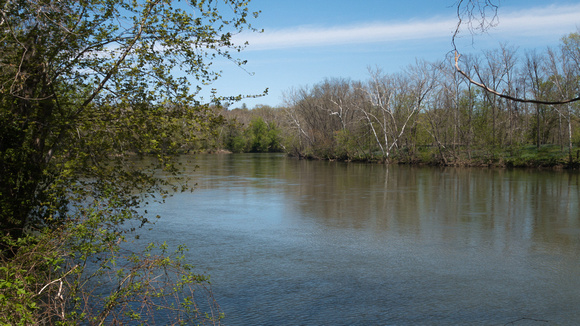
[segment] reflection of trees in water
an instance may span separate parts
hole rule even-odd
[[[580,175],[578,172],[468,168],[414,167],[407,166],[299,160],[276,154],[236,154],[230,155],[201,155],[192,161],[200,166],[195,175],[201,175],[204,179],[198,180],[198,188],[210,188],[218,185],[232,187],[249,187],[282,192],[287,199],[286,203],[299,211],[301,216],[330,227],[366,229],[372,232],[395,232],[405,236],[438,238],[442,241],[455,241],[469,245],[491,245],[508,248],[514,240],[526,239],[552,245],[569,247],[577,243],[580,233],[580,190]]]
[[[288,191],[298,203],[304,216],[315,218],[326,225],[336,227],[352,227],[377,231],[395,231],[401,234],[423,237],[440,237],[443,241],[460,240],[474,244],[483,243],[506,247],[514,240],[526,239],[568,246],[576,242],[580,232],[579,187],[579,174],[573,172],[468,168],[445,168],[394,166],[307,161],[295,161],[286,171],[287,183],[298,185],[298,191]]]

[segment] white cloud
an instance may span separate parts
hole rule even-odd
[[[567,33],[574,32],[577,27],[580,26],[580,4],[569,6],[553,6],[531,8],[526,10],[516,11],[507,11],[503,14],[500,10],[499,17],[499,25],[497,26],[498,32],[504,32],[516,35],[527,35],[531,36],[552,34],[561,35],[561,33]]]
[[[263,33],[243,34],[237,36],[239,42],[249,41],[250,46],[245,50],[266,50],[352,44],[423,40],[438,38],[450,38],[455,28],[457,21],[455,17],[448,18],[436,18],[425,20],[412,20],[400,23],[378,22],[374,23],[342,26],[323,27],[317,26],[299,26],[292,28],[273,30],[268,30]],[[512,37],[538,35],[552,35],[559,37],[566,33],[573,32],[580,24],[580,4],[571,6],[552,6],[532,8],[518,11],[500,8],[499,17],[499,25],[491,31],[495,34],[499,33],[503,36]]]
[[[431,20],[427,21],[422,21],[392,24],[386,23],[374,23],[361,25],[326,27],[301,26],[294,28],[269,31],[260,34],[240,35],[240,39],[248,40],[250,46],[247,50],[281,49],[290,48],[320,46],[352,44],[383,42],[389,41],[412,40],[436,37],[449,36],[453,29],[453,21],[449,20]]]

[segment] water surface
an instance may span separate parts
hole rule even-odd
[[[150,207],[149,212],[163,216],[149,236],[173,244],[186,244],[190,249],[188,258],[199,270],[210,274],[215,297],[226,315],[224,325],[501,325],[524,318],[515,325],[580,324],[580,246],[579,173],[559,171],[416,167],[293,160],[280,155],[245,154],[241,155],[201,155],[192,160],[184,157],[183,162],[198,184],[194,192],[177,194],[163,205]],[[194,173],[189,168],[200,165]]]

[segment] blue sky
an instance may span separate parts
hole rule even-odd
[[[455,0],[360,0],[356,1],[332,0],[251,0],[250,6],[252,11],[261,10],[261,15],[252,24],[259,29],[264,29],[264,33],[242,34],[236,36],[237,41],[251,43],[238,57],[248,61],[244,71],[226,60],[216,62],[215,68],[222,70],[222,78],[212,85],[220,95],[258,94],[268,87],[270,92],[267,96],[254,99],[244,99],[232,107],[240,107],[244,102],[250,109],[259,104],[274,106],[283,105],[283,94],[294,88],[316,84],[327,78],[349,78],[355,80],[367,80],[369,67],[378,67],[389,74],[399,72],[418,59],[433,61],[442,60],[451,49],[451,37],[457,22]],[[541,50],[559,44],[561,37],[580,28],[580,1],[522,0],[505,0],[500,2],[499,24],[486,34],[473,37],[468,33],[462,32],[459,47],[462,53],[480,53],[486,49],[497,48],[501,42],[517,47],[521,53],[534,48]]]

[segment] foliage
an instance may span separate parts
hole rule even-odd
[[[133,321],[142,324],[203,323],[218,324],[221,314],[208,289],[209,280],[206,276],[193,273],[191,266],[183,262],[185,249],[181,247],[171,254],[166,245],[151,244],[139,252],[128,250],[126,245],[136,245],[128,242],[128,234],[123,226],[128,220],[111,213],[106,204],[95,202],[86,206],[60,227],[53,229],[46,228],[33,236],[19,238],[13,248],[18,248],[18,252],[7,262],[3,261],[0,278],[0,322],[4,324],[47,324],[76,325],[82,322],[92,325],[111,324],[122,324]],[[209,303],[201,307],[197,303]]]
[[[248,129],[248,136],[250,147],[250,152],[274,152],[279,151],[279,132],[274,124],[268,124],[261,118],[259,117],[252,120]]]
[[[357,151],[355,138],[349,130],[340,130],[335,133],[335,137],[337,145],[337,152],[336,156],[345,160],[348,160],[354,157],[353,156]]]
[[[145,250],[142,257],[120,254],[126,232],[147,223],[147,218],[138,209],[151,200],[161,200],[171,192],[187,188],[187,181],[179,176],[177,167],[172,164],[171,155],[185,150],[222,120],[199,97],[201,86],[208,85],[221,74],[211,68],[214,60],[225,59],[240,65],[245,63],[229,54],[242,50],[243,45],[233,44],[232,37],[237,33],[254,29],[249,22],[251,15],[246,0],[221,0],[178,2],[166,0],[129,1],[92,0],[78,1],[5,0],[0,3],[0,216],[1,300],[13,313],[3,309],[2,322],[18,324],[65,322],[87,319],[90,323],[110,322],[139,316],[141,306],[155,308],[159,299],[174,292],[158,292],[156,276],[169,277],[171,271],[186,278],[166,279],[179,290],[182,285],[205,283],[205,279],[190,273],[189,267],[162,252],[159,256]],[[115,292],[106,295],[86,289],[109,277],[118,281]],[[152,155],[157,159],[144,169],[133,162],[142,155]],[[166,171],[172,178],[158,178],[159,169]],[[109,300],[99,307],[93,299],[102,298]],[[219,102],[224,99],[214,94],[208,101]],[[119,267],[120,260],[133,267]],[[189,310],[184,306],[175,306],[170,309]],[[241,94],[226,98],[230,100],[240,99]]]
[[[257,153],[276,152],[280,152],[282,149],[281,140],[282,142],[281,130],[275,121],[274,116],[279,113],[273,108],[262,107],[254,110],[238,109],[226,113],[228,121],[225,127],[227,130],[222,132],[224,138],[222,142],[225,148],[235,153],[253,152]],[[271,122],[266,122],[267,118]]]
[[[0,80],[0,113],[1,131],[0,156],[1,228],[6,229],[20,229],[35,218],[44,222],[66,211],[67,203],[62,189],[80,177],[115,180],[108,185],[120,184],[121,191],[125,180],[132,182],[131,178],[120,178],[120,160],[103,162],[103,157],[130,152],[158,154],[160,167],[168,167],[166,155],[178,148],[176,135],[190,128],[205,128],[206,108],[198,104],[195,95],[202,89],[198,85],[192,92],[186,75],[176,78],[174,72],[178,70],[196,78],[200,84],[207,84],[220,75],[210,69],[212,60],[221,57],[234,60],[226,49],[241,50],[231,42],[232,33],[252,28],[247,21],[249,12],[245,1],[232,0],[192,2],[188,4],[157,0],[144,2],[120,1],[63,1],[53,2],[9,0],[2,5]],[[219,10],[228,11],[232,18],[225,18]]]
[[[516,149],[513,154],[504,153],[504,157],[505,165],[513,167],[542,167],[561,166],[565,165],[568,158],[566,156],[561,150],[559,146],[549,145],[542,145],[539,149],[535,146],[523,146]]]

